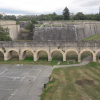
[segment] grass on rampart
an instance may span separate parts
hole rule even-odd
[[[95,34],[97,35],[93,35],[83,39],[80,41],[100,41],[100,34]]]
[[[43,24],[35,24],[35,26],[41,26]]]
[[[44,90],[42,95],[41,96],[41,100],[100,100],[100,63],[94,63],[92,62],[84,66],[75,67],[71,67],[59,68],[54,69],[50,77],[54,77],[53,82],[51,82],[47,83],[47,86],[45,90]]]

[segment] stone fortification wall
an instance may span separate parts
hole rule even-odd
[[[3,20],[5,21],[0,21],[0,26],[4,28],[7,28],[8,26],[9,30],[10,36],[12,39],[12,40],[16,40],[18,38],[18,34],[20,29],[20,25],[16,25],[16,21],[7,21]]]
[[[97,49],[94,50],[99,49],[100,49],[100,41],[85,41],[87,42],[81,41],[75,41],[71,42],[61,41],[47,41],[41,42],[27,41],[0,41],[0,48],[4,47],[8,47],[14,49],[13,47],[17,48],[15,47],[21,48],[26,47],[33,48],[37,49],[35,48],[38,47],[42,49],[44,47],[50,48],[48,47],[55,49],[55,48],[59,50],[62,49],[64,49],[64,47],[68,47],[65,49],[68,49],[74,47],[75,48],[76,46],[77,50],[80,48],[80,51],[82,47],[84,49],[85,46],[87,49],[92,47]]]
[[[76,39],[77,41],[90,36],[92,35],[99,34],[100,32],[100,23],[98,22],[94,23],[85,23],[77,25],[74,25],[75,27]]]
[[[75,27],[71,25],[70,26],[64,27],[39,27],[35,28],[35,32],[33,37],[33,41],[52,41],[52,40],[56,41],[54,40],[59,41],[63,41],[61,40],[66,41],[67,40],[68,41],[72,41],[70,40],[76,41],[75,37],[74,39],[75,35],[75,30],[74,32],[75,28],[74,30]]]
[[[95,41],[91,42],[93,41],[89,42],[73,42],[57,41],[53,41],[35,42],[32,41],[30,42],[31,41],[27,42],[22,41],[24,42],[19,41],[21,42],[9,41],[0,41],[0,52],[2,52],[4,56],[4,59],[5,61],[11,59],[12,57],[12,51],[16,51],[17,52],[19,56],[19,60],[23,60],[24,59],[26,55],[26,51],[28,50],[32,52],[33,53],[34,61],[37,61],[39,58],[39,51],[45,51],[47,53],[48,57],[48,61],[51,61],[53,59],[52,54],[54,51],[58,51],[62,54],[63,58],[63,61],[66,61],[66,55],[69,51],[73,51],[76,52],[76,53],[78,57],[78,62],[81,62],[81,56],[84,51],[88,51],[92,53],[91,54],[93,59],[92,59],[95,63],[96,61],[96,56],[98,53],[99,51],[100,53],[100,42],[93,42]]]
[[[40,27],[36,27],[35,30],[35,32],[33,38],[34,41],[47,41],[54,40],[58,40],[63,41],[61,40],[68,41],[78,41],[82,39],[90,36],[93,35],[100,33],[100,22],[85,22],[73,23],[75,24],[71,23],[67,23],[69,24],[63,22],[61,26],[60,27],[56,26],[53,26],[53,24],[58,24],[56,23],[58,22],[53,22],[54,23],[50,25],[52,26],[50,27],[45,26],[45,24],[49,24],[48,23],[50,24],[50,22],[47,23],[46,21],[44,24],[44,26]],[[59,25],[60,23],[59,21],[58,23]]]

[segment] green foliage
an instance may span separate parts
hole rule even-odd
[[[65,9],[63,11],[64,18],[65,20],[69,20],[70,17],[69,10],[66,6]]]
[[[41,100],[44,100],[45,94],[53,87],[51,86],[49,87],[45,90],[44,91],[42,95],[41,96]]]
[[[2,28],[0,25],[0,41],[11,41],[12,40],[9,36],[9,29],[7,28]]]
[[[16,24],[19,25],[19,21],[16,21]]]
[[[82,12],[78,12],[74,17],[75,20],[84,20],[84,14]]]
[[[2,47],[3,52],[6,53],[6,51],[4,47]]]
[[[0,20],[3,16],[2,13],[1,15],[0,13]]]
[[[38,24],[38,22],[34,19],[32,19],[31,22],[33,24]]]
[[[14,15],[10,16],[12,15],[7,15],[3,17],[3,19],[10,20],[16,20],[16,16]]]
[[[33,32],[33,28],[34,28],[32,23],[30,21],[27,26],[24,28],[31,31],[29,32]]]
[[[97,35],[93,35],[83,39],[80,41],[100,41],[100,34],[95,34]]]

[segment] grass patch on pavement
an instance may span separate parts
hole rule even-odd
[[[92,62],[84,66],[76,67],[78,66],[74,67],[70,67],[58,68],[54,69],[51,75],[51,77],[54,77],[55,81],[56,82],[51,83],[47,83],[47,87],[45,91],[44,89],[42,96],[41,94],[41,100],[100,100],[100,63],[94,63]]]

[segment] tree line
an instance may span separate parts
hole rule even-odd
[[[21,16],[18,18],[17,19],[15,15],[9,16],[11,15],[4,16],[0,15],[0,19],[3,19],[6,20],[4,19],[8,20],[23,21],[32,21],[30,20],[34,19],[38,21],[44,21],[59,20],[96,20],[100,21],[100,14],[99,13],[95,14],[84,14],[83,12],[79,12],[76,14],[72,16],[71,16],[68,8],[66,7],[65,7],[62,13],[62,15],[57,15],[55,12],[51,14],[47,14],[35,15],[27,15]]]

